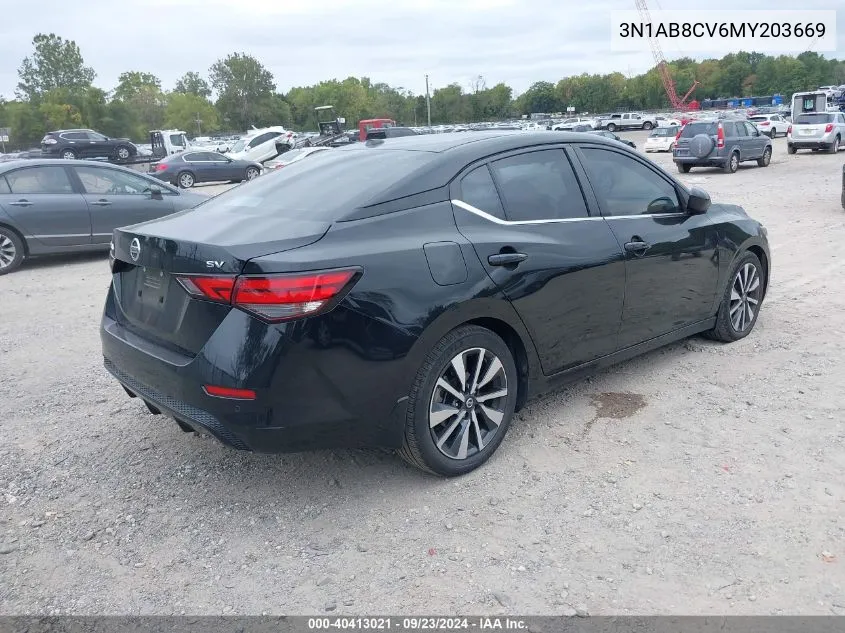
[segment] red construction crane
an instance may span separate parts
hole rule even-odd
[[[692,86],[686,94],[681,98],[678,97],[674,80],[673,80],[667,63],[659,43],[656,37],[649,37],[649,44],[654,58],[665,90],[668,98],[673,109],[680,111],[685,111],[691,108],[692,104],[687,102],[687,100],[695,89],[701,83],[695,80]],[[642,21],[648,25],[651,21],[649,11],[645,0],[635,0],[635,4],[640,14]]]

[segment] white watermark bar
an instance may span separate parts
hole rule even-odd
[[[655,38],[665,53],[726,52],[744,51],[783,54],[804,52],[810,50],[818,53],[837,51],[836,10],[664,10],[650,11],[648,17],[635,10],[611,11],[611,51],[616,52],[640,52],[650,50],[650,39]]]

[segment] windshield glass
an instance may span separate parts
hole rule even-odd
[[[681,133],[681,138],[690,138],[700,134],[706,134],[711,135],[716,134],[717,128],[717,123],[713,122],[691,122],[684,127]]]
[[[251,182],[248,187],[235,187],[204,203],[203,208],[229,211],[246,215],[268,215],[300,220],[335,221],[371,200],[390,186],[413,176],[414,171],[434,159],[437,155],[428,152],[392,151],[330,150],[317,152],[308,160],[300,160]]]
[[[240,139],[242,140],[238,140],[232,147],[231,150],[233,153],[242,151],[248,141],[245,139]]]
[[[798,115],[794,122],[797,124],[824,124],[833,122],[833,114],[827,113],[807,113]]]

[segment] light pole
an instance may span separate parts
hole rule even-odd
[[[425,75],[426,81],[426,93],[427,115],[427,124],[430,129],[431,126],[431,110],[429,88],[429,78],[428,74]]]

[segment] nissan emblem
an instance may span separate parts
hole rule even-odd
[[[140,243],[138,238],[134,238],[130,244],[129,253],[130,256],[133,261],[138,261],[140,254]]]

